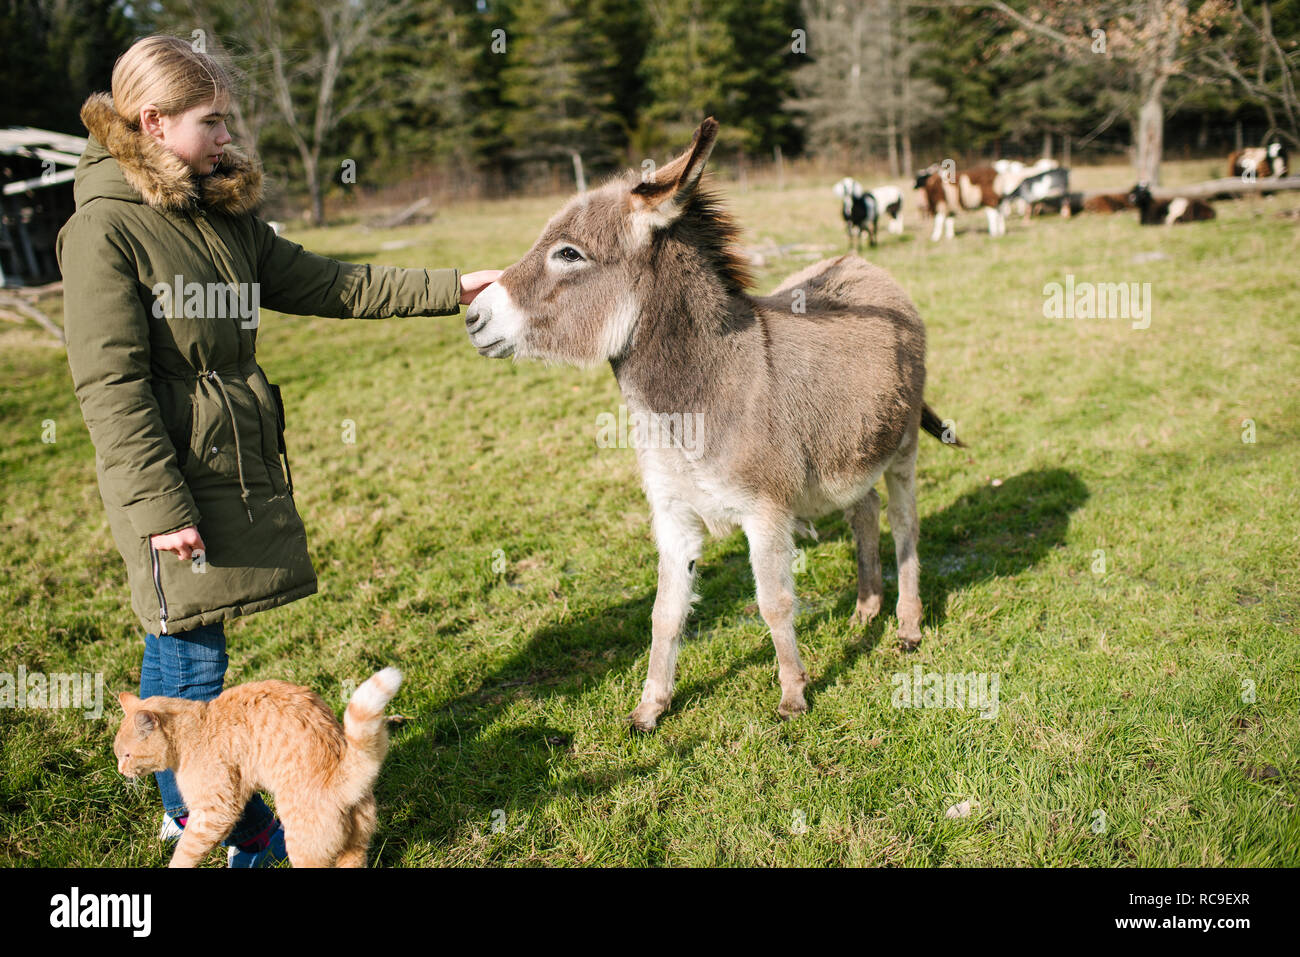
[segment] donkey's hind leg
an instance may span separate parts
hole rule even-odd
[[[916,504],[915,468],[917,452],[917,429],[914,425],[890,464],[886,468],[885,476],[889,496],[887,510],[895,543],[898,571],[899,594],[897,606],[899,643],[906,650],[914,649],[921,641],[921,605],[919,593],[919,559],[918,555],[919,523]]]
[[[696,566],[703,547],[703,529],[697,516],[671,503],[652,503],[652,520],[659,554],[657,594],[652,613],[652,641],[648,673],[640,703],[630,716],[633,729],[641,731],[653,731],[659,717],[671,704],[680,636],[694,599],[693,588]]]
[[[883,590],[881,566],[879,551],[879,521],[880,497],[874,488],[859,501],[845,511],[845,517],[853,532],[857,561],[858,590],[856,608],[851,620],[855,624],[864,626],[870,623],[880,612],[883,600]]]
[[[742,524],[748,539],[760,613],[771,630],[777,658],[782,695],[778,713],[783,719],[807,711],[804,691],[809,679],[798,653],[794,627],[795,599],[792,563],[794,554],[792,516],[771,513],[748,517]]]

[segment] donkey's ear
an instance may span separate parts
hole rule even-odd
[[[637,185],[632,191],[633,210],[654,210],[678,196],[685,195],[697,185],[718,135],[718,122],[710,116],[696,129],[690,146],[685,152],[669,163],[657,169],[648,180]]]

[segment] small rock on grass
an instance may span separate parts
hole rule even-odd
[[[954,819],[965,818],[969,816],[971,808],[971,802],[966,800],[947,809],[945,816],[948,819]]]

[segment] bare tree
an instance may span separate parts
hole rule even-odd
[[[943,108],[940,91],[934,84],[917,75],[917,66],[924,51],[916,36],[914,5],[905,0],[804,0],[811,61],[800,69],[796,82],[800,93],[796,106],[809,117],[810,140],[815,147],[863,153],[883,145],[892,176],[912,167],[912,137],[915,131],[938,116]]]
[[[1300,57],[1292,42],[1290,52],[1285,51],[1274,34],[1271,2],[1264,0],[1259,6],[1258,21],[1247,13],[1242,0],[1236,0],[1231,23],[1238,28],[1227,32],[1223,41],[1200,55],[1201,62],[1224,77],[1264,111],[1270,125],[1264,140],[1280,134],[1300,147],[1300,102],[1297,98],[1296,70]]]
[[[272,100],[300,156],[310,194],[312,223],[323,224],[321,157],[327,142],[342,120],[373,101],[383,84],[379,81],[362,88],[352,87],[345,97],[340,97],[340,79],[359,49],[383,45],[385,28],[407,12],[413,0],[329,0],[306,7],[316,19],[306,37],[312,42],[303,55],[285,45],[285,34],[302,34],[304,9],[288,7],[273,0],[250,0],[255,6],[248,35],[254,50],[268,60]],[[304,98],[297,90],[305,89],[315,94]]]
[[[1223,21],[1229,11],[1227,0],[1205,0],[1193,7],[1191,0],[1112,0],[1080,6],[1067,0],[1045,0],[1031,5],[1022,13],[1001,0],[989,0],[984,4],[1005,15],[1029,33],[1048,39],[1069,57],[1096,57],[1098,63],[1127,72],[1136,97],[1137,109],[1134,138],[1135,158],[1138,178],[1158,185],[1162,153],[1167,84],[1174,76],[1191,75],[1190,66],[1209,43],[1210,28]]]
[[[284,127],[301,160],[311,203],[311,219],[318,225],[324,222],[322,157],[343,119],[373,102],[385,83],[380,77],[365,85],[348,75],[363,48],[376,52],[390,45],[395,24],[412,15],[420,0],[322,0],[312,3],[301,0],[160,0],[158,23],[184,33],[202,29],[211,52],[224,53],[248,81],[233,107],[234,122],[255,149],[263,130],[273,122]]]

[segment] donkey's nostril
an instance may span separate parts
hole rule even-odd
[[[487,317],[477,303],[472,303],[466,313],[465,321],[467,330],[471,335],[486,325]]]

